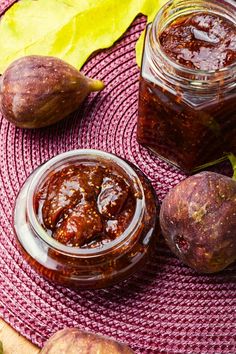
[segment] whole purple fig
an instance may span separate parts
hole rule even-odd
[[[40,352],[40,354],[99,354],[135,354],[127,345],[118,342],[110,338],[95,334],[80,330],[76,328],[66,328],[55,333],[46,343],[44,347]]]
[[[54,57],[33,55],[35,56],[25,56],[13,62],[6,70],[0,79],[0,109],[4,117],[18,127],[27,128],[38,128],[54,124],[76,110],[89,93],[93,91],[101,90],[104,86],[102,82],[98,80],[94,80],[86,77],[75,68],[62,60]]]
[[[236,260],[236,182],[230,178],[213,172],[202,172],[187,178],[181,182],[168,193],[162,204],[160,212],[160,223],[163,235],[171,250],[186,264],[193,268],[198,272],[209,273],[220,271]]]

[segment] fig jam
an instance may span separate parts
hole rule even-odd
[[[28,178],[20,191],[15,204],[14,223],[16,238],[23,255],[32,267],[46,278],[57,283],[75,288],[97,288],[106,287],[125,279],[143,266],[153,252],[159,231],[158,217],[159,208],[154,190],[146,177],[138,168],[116,156],[97,150],[85,150],[81,149],[67,152],[53,158],[42,165]]]
[[[236,112],[234,103],[236,96],[236,4],[229,1],[221,1],[189,1],[185,9],[179,2],[170,1],[158,14],[152,25],[147,28],[140,79],[138,124],[137,129],[137,139],[139,143],[150,149],[161,158],[182,169],[186,172],[190,173],[222,160],[226,158],[227,153],[236,153]],[[214,13],[216,5],[218,13]]]
[[[111,167],[104,166],[99,161],[92,164],[87,164],[70,165],[50,175],[44,184],[35,195],[36,211],[38,218],[48,234],[58,241],[69,246],[88,248],[100,247],[104,244],[119,237],[126,230],[134,215],[136,201],[133,191],[127,180]]]
[[[226,19],[218,15],[203,13],[198,13],[190,16],[185,16],[179,18],[164,29],[159,38],[161,46],[166,55],[173,60],[173,61],[189,68],[200,70],[217,70],[236,62],[236,26]]]

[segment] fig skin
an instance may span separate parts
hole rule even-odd
[[[94,80],[86,77],[75,68],[58,58],[47,56],[40,56],[34,55],[23,57],[13,62],[6,70],[0,79],[0,110],[5,118],[18,127],[25,128],[39,128],[54,124],[64,118],[77,109],[90,92],[100,90],[105,86],[100,80]]]
[[[83,331],[76,328],[66,328],[55,333],[46,343],[44,347],[40,352],[40,354],[85,354],[98,354],[96,353],[105,354],[134,354],[134,352],[126,345],[115,341],[109,338]]]
[[[181,182],[168,193],[162,204],[160,212],[160,224],[163,235],[167,243],[174,254],[187,265],[201,273],[214,273],[222,270],[236,260],[236,182],[230,178],[214,172],[202,172],[187,178]]]

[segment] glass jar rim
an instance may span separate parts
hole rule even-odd
[[[112,250],[119,249],[131,236],[137,230],[144,215],[145,203],[145,196],[142,184],[138,176],[132,167],[125,161],[121,158],[113,154],[94,149],[77,149],[62,153],[50,159],[42,165],[34,172],[28,188],[26,200],[26,210],[30,225],[34,232],[47,244],[59,252],[65,254],[83,258],[101,256],[108,253]],[[104,161],[115,162],[118,167],[134,182],[135,187],[141,196],[141,200],[136,200],[136,206],[134,215],[128,227],[121,236],[103,245],[100,249],[96,248],[82,248],[64,245],[50,236],[39,222],[32,206],[34,201],[34,194],[39,183],[43,181],[43,176],[46,177],[51,168],[61,163],[62,164],[71,160],[79,162],[78,157],[82,158],[93,158],[94,161],[99,158]]]
[[[211,79],[217,76],[221,78],[224,74],[224,76],[232,77],[232,71],[236,73],[236,62],[226,66],[220,69],[214,70],[204,70],[189,68],[176,62],[169,57],[162,49],[156,29],[157,29],[161,19],[165,12],[174,4],[178,5],[183,4],[183,7],[186,7],[186,3],[194,2],[195,6],[199,4],[203,6],[202,0],[193,0],[195,1],[189,0],[170,0],[164,5],[163,5],[157,13],[153,21],[151,29],[151,33],[152,39],[154,43],[154,49],[150,44],[151,51],[154,55],[159,53],[166,63],[172,67],[179,72],[183,72],[192,76],[201,76],[205,78],[207,77]],[[224,0],[224,2],[228,4],[236,9],[236,2],[233,0]],[[223,8],[223,2],[219,0],[215,0],[218,4],[219,7]],[[192,13],[194,11],[189,9],[188,13]],[[236,15],[234,22],[236,26]],[[208,4],[212,2],[209,1]],[[231,20],[232,23],[232,17]]]

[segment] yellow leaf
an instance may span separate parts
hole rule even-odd
[[[80,69],[88,57],[96,50],[109,47],[123,34],[136,16],[140,13],[148,16],[148,20],[152,20],[155,14],[164,0],[123,0],[121,1],[113,0],[40,0],[36,1],[28,0],[22,0],[12,6],[3,17],[0,23],[0,50],[1,54],[0,63],[0,72],[3,72],[12,61],[22,56],[35,54],[40,55],[52,55],[60,58]]]
[[[168,0],[161,0],[157,1],[151,0],[147,0],[144,4],[141,13],[147,15],[147,23],[151,23],[153,20],[158,11],[167,1]],[[142,51],[143,51],[144,39],[145,31],[143,31],[139,39],[136,44],[136,60],[139,67],[141,67]]]

